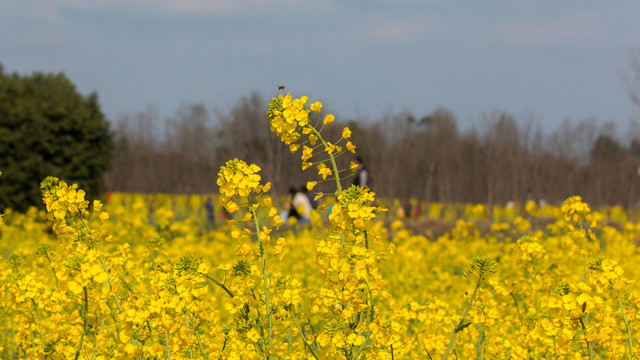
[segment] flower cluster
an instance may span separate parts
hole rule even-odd
[[[313,344],[307,346],[315,356],[330,357],[337,353],[346,358],[357,358],[366,354],[376,357],[395,354],[403,354],[403,327],[382,311],[391,299],[386,283],[379,272],[378,263],[393,251],[393,247],[382,243],[382,231],[373,226],[375,217],[386,210],[374,205],[376,195],[368,189],[353,186],[343,191],[340,180],[346,171],[355,172],[356,166],[353,161],[348,169],[340,170],[335,159],[343,153],[343,146],[350,152],[355,153],[355,147],[350,140],[351,131],[344,127],[337,142],[329,141],[326,129],[336,120],[331,113],[320,120],[321,102],[316,102],[306,109],[307,97],[293,100],[290,94],[273,99],[268,114],[273,129],[294,153],[302,146],[302,170],[315,166],[322,181],[333,179],[336,184],[335,199],[328,215],[331,225],[328,234],[318,241],[316,248],[316,264],[327,280],[318,292],[321,296],[310,306],[311,326],[321,330]],[[310,191],[316,186],[317,181],[309,181],[306,186]],[[316,121],[310,121],[308,115],[313,112],[319,115]]]
[[[219,202],[231,213],[236,212],[239,208],[238,204],[233,200],[237,198],[244,200],[252,193],[259,195],[270,190],[270,183],[260,184],[261,177],[257,173],[261,169],[255,164],[248,165],[242,160],[235,159],[229,161],[223,166],[222,166],[218,175],[217,184],[220,189],[220,197]]]
[[[366,230],[367,226],[378,214],[387,210],[373,205],[375,198],[375,194],[370,189],[355,186],[351,186],[338,195],[337,201],[333,206],[329,215],[331,221],[333,226],[347,232],[355,233],[354,229],[361,231]]]
[[[334,142],[328,141],[325,136],[328,128],[334,121],[335,117],[333,114],[328,114],[321,120],[320,116],[322,103],[317,101],[307,108],[308,97],[304,96],[300,98],[293,99],[290,93],[273,99],[267,113],[271,123],[271,131],[276,133],[284,143],[288,145],[293,154],[302,146],[302,169],[305,170],[315,165],[322,180],[335,179],[338,189],[340,189],[340,174],[335,162],[335,157],[343,154],[343,145],[339,145],[345,140],[344,148],[351,153],[355,153],[356,148],[350,140],[351,132],[348,127],[343,128],[340,138]],[[318,182],[312,181],[307,184],[309,190],[313,189]],[[317,119],[313,120],[309,118],[311,113],[317,114]],[[355,163],[351,163],[350,171],[355,172]],[[314,162],[310,161],[315,155],[320,158]]]
[[[577,223],[581,219],[585,219],[590,212],[590,209],[587,203],[582,202],[582,198],[579,196],[573,196],[564,201],[562,205],[561,209],[564,215],[564,219],[568,222],[572,222]]]
[[[50,177],[41,185],[47,212],[33,208],[24,214],[9,212],[3,216],[0,269],[0,358],[7,359],[404,359],[634,359],[639,353],[640,296],[637,240],[640,235],[639,212],[631,209],[591,209],[578,198],[568,199],[562,207],[526,205],[524,209],[468,204],[424,204],[413,198],[409,204],[452,226],[424,233],[413,232],[406,219],[425,220],[417,211],[387,213],[369,189],[338,186],[346,170],[338,169],[339,142],[350,137],[348,129],[342,131],[341,140],[329,143],[330,132],[321,131],[335,120],[330,115],[312,125],[307,116],[322,111],[319,101],[306,108],[307,99],[279,98],[270,109],[282,139],[303,149],[303,162],[319,166],[319,179],[336,177],[336,191],[325,207],[327,216],[308,226],[283,227],[267,184],[262,184],[258,166],[235,159],[219,169],[220,205],[233,214],[225,226],[211,225],[202,216],[205,197],[196,195],[114,194],[109,204],[88,200],[79,188]],[[401,206],[399,199],[393,201],[394,210]]]

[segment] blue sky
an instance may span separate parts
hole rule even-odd
[[[120,115],[144,111],[150,104],[156,105],[162,118],[175,114],[181,104],[202,103],[210,108],[229,109],[242,97],[256,91],[267,98],[277,95],[277,86],[282,84],[296,96],[306,95],[322,101],[341,119],[379,119],[383,114],[409,110],[419,118],[442,106],[453,112],[461,124],[480,124],[482,116],[497,111],[507,111],[519,118],[535,118],[548,128],[564,119],[594,118],[601,122],[613,120],[625,128],[630,116],[638,115],[628,96],[622,74],[630,70],[630,50],[640,47],[640,3],[636,0],[597,1],[593,0],[505,0],[483,1],[442,0],[348,1],[322,0],[0,0],[0,59],[6,72],[29,74],[34,71],[65,72],[82,93],[97,91],[104,114],[112,121]]]

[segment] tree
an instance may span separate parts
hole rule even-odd
[[[593,201],[600,204],[605,203],[611,205],[616,204],[623,200],[622,196],[622,192],[626,193],[627,189],[623,188],[625,176],[629,171],[624,171],[626,166],[626,151],[613,137],[601,134],[596,141],[591,152],[591,164],[590,168],[593,187],[591,192],[594,196]],[[631,172],[636,169],[630,168]]]
[[[47,176],[55,176],[70,182],[76,183],[87,192],[87,198],[95,197],[102,189],[102,176],[110,164],[113,143],[109,125],[100,109],[96,92],[86,97],[78,93],[74,85],[63,73],[53,74],[34,73],[30,76],[21,76],[15,73],[10,75],[0,72],[0,155],[0,169],[3,173],[0,183],[0,210],[11,208],[22,212],[32,205],[42,205],[39,183]]]

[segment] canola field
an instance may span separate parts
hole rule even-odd
[[[335,182],[335,194],[318,194],[322,206],[313,212],[310,225],[283,221],[279,215],[283,199],[272,199],[268,179],[261,178],[259,167],[234,158],[220,168],[217,196],[176,196],[161,194],[113,194],[108,201],[87,201],[81,188],[50,176],[41,185],[46,211],[33,208],[25,214],[7,211],[0,220],[0,358],[7,359],[631,359],[638,356],[640,258],[638,248],[640,220],[636,212],[615,208],[592,209],[576,195],[559,206],[539,207],[531,201],[520,208],[488,207],[483,205],[421,204],[423,212],[417,219],[402,215],[397,201],[377,199],[371,190],[354,186],[342,188],[340,179],[356,169],[338,169],[335,157],[354,150],[347,127],[338,139],[325,139],[326,129],[334,121],[331,114],[321,117],[321,103],[306,105],[308,98],[293,99],[289,96],[275,98],[268,111],[273,131],[296,153],[301,149],[302,167],[318,169],[318,181]],[[452,224],[442,235],[407,230],[411,224],[426,219]],[[232,216],[226,221],[208,219],[205,203],[211,197]],[[311,191],[317,182],[306,184]]]

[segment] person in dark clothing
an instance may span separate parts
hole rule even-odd
[[[299,219],[300,217],[294,205],[293,207],[293,202],[292,200],[289,204],[288,208],[289,208],[288,218],[292,218]],[[297,192],[296,188],[292,187],[290,187],[289,192],[293,200],[294,197]]]
[[[363,188],[371,188],[371,178],[368,170],[365,166],[361,157],[357,155],[354,159],[354,161],[357,165],[357,169],[354,175],[353,185],[359,186]]]
[[[207,214],[207,219],[209,223],[213,223],[214,221],[214,204],[211,198],[209,196],[206,201],[205,206]]]
[[[291,187],[289,191],[292,197],[290,208],[289,217],[297,218],[299,222],[309,222],[312,209],[312,205],[307,195],[299,188]]]
[[[315,198],[314,194],[310,193],[307,188],[306,186],[302,186],[300,189],[301,192],[306,195],[309,200],[312,209],[316,210],[318,206],[318,202],[315,199]]]

